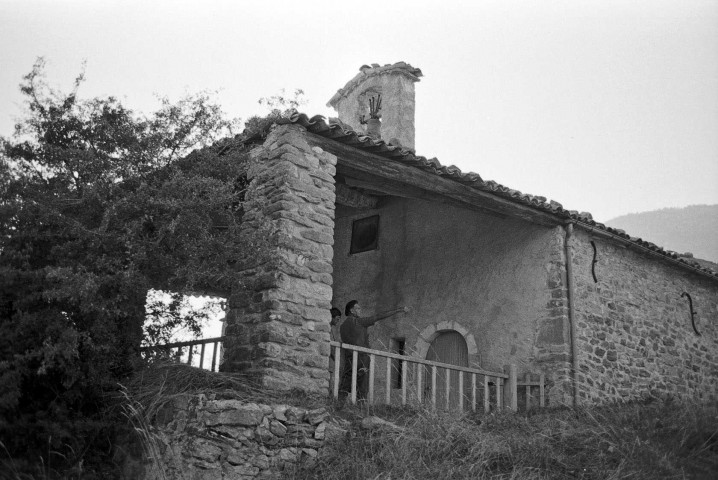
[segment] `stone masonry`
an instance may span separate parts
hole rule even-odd
[[[248,236],[257,231],[267,232],[265,255],[259,255],[239,273],[236,286],[229,300],[229,310],[226,318],[223,371],[250,373],[267,388],[286,390],[300,387],[306,391],[325,393],[328,389],[329,324],[332,293],[332,269],[335,196],[334,180],[336,157],[308,144],[303,134],[303,127],[296,125],[279,125],[274,128],[263,145],[253,150],[248,175],[250,182],[243,221],[243,234]]]
[[[549,262],[546,266],[546,276],[547,298],[543,316],[537,320],[536,326],[537,330],[535,349],[535,357],[542,370],[546,375],[547,381],[548,405],[571,405],[572,392],[570,338],[565,247],[565,230],[559,226],[554,228],[550,248],[551,253]]]
[[[182,480],[249,479],[269,479],[292,478],[300,463],[311,463],[316,457],[326,438],[345,434],[343,426],[336,421],[331,420],[325,408],[307,409],[286,405],[273,405],[253,403],[234,399],[216,399],[214,394],[207,395],[178,396],[172,404],[161,410],[153,427],[153,437],[158,454],[146,468],[144,478],[170,478]]]
[[[581,402],[598,403],[629,400],[649,396],[672,396],[704,401],[715,401],[718,396],[718,293],[714,280],[701,277],[613,242],[589,237],[587,233],[578,230],[573,246],[577,335],[577,351],[579,359],[579,397]],[[680,296],[683,291],[692,295],[699,337],[692,328],[688,300]],[[593,253],[592,240],[596,246],[597,254],[595,271],[598,282],[594,282],[591,272]]]

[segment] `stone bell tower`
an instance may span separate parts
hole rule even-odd
[[[381,127],[380,138],[390,144],[413,150],[415,146],[415,84],[422,75],[421,70],[403,62],[381,66],[375,64],[362,66],[359,73],[332,97],[327,105],[336,110],[340,120],[358,132],[368,134],[373,133],[367,130],[367,123],[371,118],[371,108],[373,103],[375,110],[379,96],[381,96],[381,107],[378,113],[381,119]]]

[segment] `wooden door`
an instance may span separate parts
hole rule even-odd
[[[461,334],[452,330],[442,332],[433,340],[427,353],[426,359],[438,362],[467,367],[469,366],[467,345],[465,340]],[[437,375],[436,390],[437,408],[445,409],[446,401],[445,389],[447,374],[450,374],[450,392],[449,401],[450,409],[458,409],[459,401],[459,376],[457,371],[448,371],[443,368],[437,368]],[[427,391],[429,395],[426,401],[430,401],[431,395],[431,374],[429,369],[426,379]],[[466,373],[464,374],[464,389],[470,381]],[[465,399],[465,408],[467,407]]]

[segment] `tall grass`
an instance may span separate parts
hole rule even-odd
[[[449,479],[711,479],[718,478],[718,406],[675,401],[657,401],[595,407],[536,411],[525,414],[498,413],[490,414],[452,414],[417,408],[401,408],[388,406],[329,408],[335,418],[343,417],[348,427],[345,435],[328,439],[314,462],[283,473],[285,477],[352,480]],[[284,393],[268,391],[243,376],[208,372],[182,365],[158,363],[139,372],[127,382],[118,403],[140,442],[146,459],[145,469],[151,478],[166,478],[157,428],[169,420],[173,410],[191,395],[200,393],[217,398],[231,398],[267,404],[285,403],[307,408],[327,406],[326,398],[293,392]],[[60,478],[48,463],[41,465],[37,475],[25,474],[0,443],[0,479]],[[361,419],[373,414],[395,423],[399,428],[361,429]],[[79,471],[66,478],[84,478]]]
[[[346,435],[328,440],[314,463],[283,473],[291,478],[399,480],[404,479],[664,479],[714,479],[718,470],[718,406],[675,401],[657,401],[572,409],[552,409],[521,414],[503,413],[460,415],[423,409],[382,406],[366,407],[329,408],[336,417],[343,418],[350,424]],[[134,377],[128,386],[127,409],[150,457],[158,456],[152,432],[166,405],[189,394],[202,393],[220,398],[232,398],[268,404],[287,403],[310,409],[327,404],[324,398],[292,392],[284,393],[268,391],[241,376],[212,373],[177,364],[153,366]],[[368,430],[361,428],[361,419],[369,415],[376,415],[395,423],[401,428]],[[162,478],[162,472],[156,471],[157,478]]]
[[[169,361],[155,361],[131,377],[125,386],[121,386],[119,407],[134,432],[134,440],[140,444],[144,461],[144,479],[163,480],[172,478],[163,459],[163,453],[166,448],[160,428],[173,419],[176,411],[187,407],[186,403],[190,397],[201,394],[213,399],[233,399],[249,402],[269,404],[287,404],[309,408],[315,408],[326,404],[325,396],[311,395],[298,391],[281,392],[264,389],[251,379],[241,374],[231,373],[212,372]]]
[[[327,443],[316,463],[300,472],[297,477],[351,480],[356,479],[523,479],[649,479],[718,478],[718,407],[676,402],[656,402],[645,404],[637,403],[599,407],[547,411],[527,415],[508,413],[460,416],[423,410],[400,410],[383,407],[364,411],[354,410],[355,418],[347,435]],[[403,428],[367,431],[358,426],[361,414],[375,414],[394,421]]]
[[[249,402],[270,404],[285,403],[308,408],[325,405],[325,397],[300,391],[275,391],[266,389],[245,375],[234,373],[212,372],[167,360],[155,362],[146,368],[138,371],[125,385],[128,395],[143,408],[148,418],[152,419],[167,405],[178,399],[195,394],[213,395],[217,399],[236,399]]]

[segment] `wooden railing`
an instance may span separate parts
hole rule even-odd
[[[534,398],[532,394],[532,387],[536,387],[538,395],[538,407],[543,408],[545,405],[545,375],[542,373],[539,374],[539,381],[532,381],[532,375],[526,372],[524,381],[517,381],[517,387],[525,387],[525,410],[528,411],[533,407],[531,400]]]
[[[506,408],[516,411],[518,407],[518,386],[525,387],[527,409],[531,407],[532,387],[538,387],[539,406],[544,407],[545,379],[541,373],[538,381],[533,381],[528,373],[524,382],[518,382],[515,365],[507,365],[502,372],[493,372],[480,369],[451,365],[433,361],[340,343],[332,341],[330,345],[334,350],[334,364],[332,392],[334,398],[339,398],[341,378],[341,361],[344,351],[352,351],[351,388],[349,399],[354,405],[357,401],[358,356],[361,352],[369,355],[368,388],[365,400],[372,405],[376,403],[375,392],[377,357],[386,358],[385,367],[384,404],[392,404],[392,371],[398,368],[392,366],[392,360],[398,360],[400,367],[401,392],[400,399],[402,405],[413,402],[422,403],[429,402],[433,408],[440,407],[448,410],[455,407],[462,412],[469,404],[472,411],[476,411],[480,389],[484,412],[489,412],[492,406],[497,409]],[[444,373],[444,384],[441,394],[443,405],[437,405],[437,392],[440,387],[437,383],[437,374],[442,368]],[[410,370],[413,370],[413,381],[411,386],[409,378]],[[458,382],[452,383],[453,371],[458,378]],[[456,400],[456,405],[451,405],[452,398]],[[469,383],[470,387],[465,382],[465,374]],[[470,391],[467,395],[466,386]]]
[[[369,404],[376,404],[376,379],[377,357],[385,358],[384,403],[391,404],[394,400],[404,405],[411,403],[430,403],[433,408],[456,409],[463,411],[468,408],[475,412],[480,404],[486,414],[493,409],[507,408],[516,411],[518,407],[518,395],[520,386],[525,388],[525,409],[530,409],[537,404],[542,408],[545,404],[545,378],[543,374],[538,375],[538,380],[532,380],[531,374],[527,373],[523,382],[518,380],[515,366],[507,365],[502,373],[447,364],[424,359],[350,345],[332,341],[330,345],[335,354],[332,388],[332,397],[339,398],[341,360],[345,351],[352,352],[351,390],[348,397],[354,405],[357,401],[358,353],[369,354],[368,390],[366,399]],[[159,354],[183,363],[200,368],[207,368],[212,371],[217,371],[219,346],[227,337],[216,337],[143,347],[139,350],[146,354]],[[392,379],[400,373],[400,399],[392,398]],[[205,362],[208,344],[212,344],[212,355]],[[438,385],[438,374],[443,371],[444,385]],[[398,369],[391,361],[398,360]],[[456,404],[451,404],[453,398]]]
[[[218,366],[217,358],[220,344],[224,341],[225,337],[210,338],[179,342],[153,346],[141,347],[140,351],[147,354],[160,353],[179,362],[183,362],[191,366],[195,366],[201,369],[205,367],[205,358],[206,348],[208,344],[212,344],[211,364],[208,369],[215,372]],[[188,348],[186,360],[184,360],[185,348]],[[199,345],[199,353],[195,351]]]

